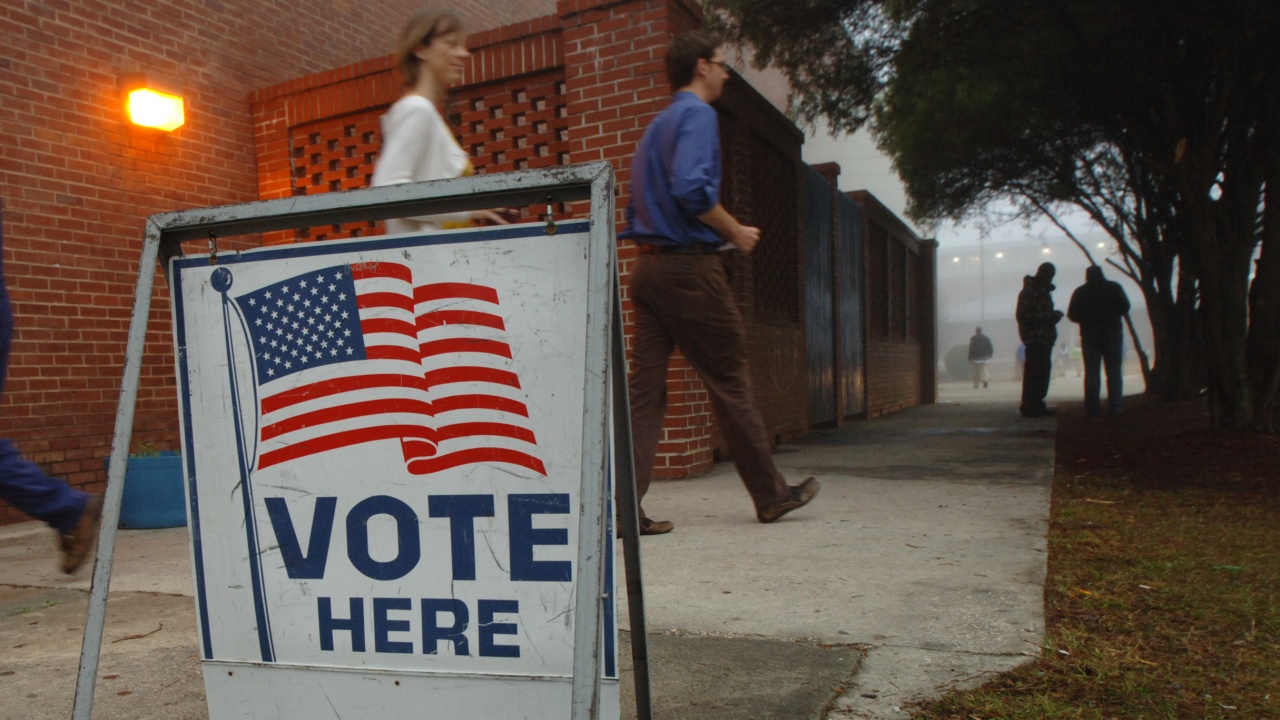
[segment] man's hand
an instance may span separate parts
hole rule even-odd
[[[744,254],[750,254],[760,239],[760,232],[759,228],[738,224],[726,239],[737,249]]]
[[[760,230],[755,227],[742,225],[739,221],[726,211],[722,205],[718,204],[709,211],[697,216],[698,219],[711,227],[726,241],[745,254],[751,253],[760,238]]]

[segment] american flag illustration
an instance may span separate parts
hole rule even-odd
[[[334,266],[288,278],[234,298],[251,336],[259,411],[256,466],[261,469],[342,447],[381,440],[398,439],[408,471],[419,476],[474,463],[508,463],[546,474],[529,421],[519,379],[511,367],[512,356],[495,289],[468,283],[416,283],[412,267],[391,261]]]

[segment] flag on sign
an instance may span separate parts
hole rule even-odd
[[[378,440],[398,439],[408,471],[419,476],[473,463],[509,463],[546,475],[545,467],[535,454],[536,446],[518,376],[511,370],[511,353],[496,291],[491,287],[462,283],[416,284],[412,269],[405,264],[380,262],[326,268],[276,282],[235,298],[250,335],[260,416],[256,460],[260,469],[335,449]]]

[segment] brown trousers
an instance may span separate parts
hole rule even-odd
[[[788,498],[787,483],[772,461],[770,442],[760,413],[754,401],[744,347],[745,329],[719,255],[659,255],[641,255],[629,282],[635,310],[635,331],[629,390],[638,500],[642,501],[650,483],[667,404],[667,366],[674,347],[678,346],[705,383],[735,466],[757,509],[774,507]]]

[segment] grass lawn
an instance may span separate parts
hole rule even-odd
[[[1280,720],[1280,437],[1210,431],[1204,402],[1156,403],[1133,398],[1124,415],[1087,420],[1078,407],[1059,412],[1045,595],[1046,637],[1041,658],[982,686],[915,709],[915,719],[1139,718]]]

